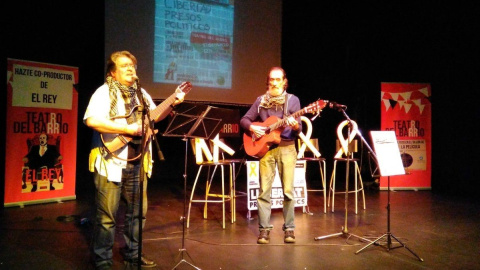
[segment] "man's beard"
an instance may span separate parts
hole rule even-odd
[[[279,85],[275,86],[276,85],[270,85],[269,88],[270,91],[276,91],[280,90],[278,94],[279,96],[282,92],[283,94],[283,85]]]

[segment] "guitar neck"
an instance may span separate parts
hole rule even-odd
[[[286,122],[286,118],[282,119],[280,119],[280,120],[273,124],[268,127],[270,131],[272,131],[283,126],[285,126]],[[289,116],[294,116],[292,117],[296,118],[303,115],[307,112],[307,109],[305,108],[296,112]]]
[[[150,116],[151,120],[153,120],[155,119],[168,109],[170,105],[171,105],[175,102],[176,98],[176,92],[175,92],[171,95],[160,104],[153,110],[150,112]]]

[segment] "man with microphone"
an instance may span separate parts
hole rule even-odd
[[[124,250],[125,263],[136,267],[140,263],[141,267],[155,267],[156,263],[139,253],[140,240],[139,235],[145,224],[147,208],[147,177],[151,176],[152,166],[151,144],[149,138],[142,137],[147,128],[142,127],[143,110],[151,111],[157,109],[153,100],[149,94],[139,86],[138,78],[136,73],[137,61],[135,56],[127,51],[119,51],[111,54],[107,61],[106,76],[106,82],[95,91],[91,98],[84,116],[84,123],[94,130],[92,146],[89,158],[89,169],[93,173],[96,190],[95,198],[96,210],[93,243],[94,264],[96,269],[111,269],[113,264],[113,250],[115,231],[118,225],[116,215],[122,198],[126,201],[123,233],[126,244]],[[165,118],[176,104],[183,102],[185,93],[177,88],[174,101],[153,120],[147,115],[151,121],[157,122]],[[141,223],[140,227],[140,198],[142,198]],[[120,142],[118,147],[111,148],[114,142]],[[137,157],[144,151],[143,160]],[[143,187],[142,196],[138,190]],[[139,183],[144,179],[143,185]]]

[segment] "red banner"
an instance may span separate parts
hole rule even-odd
[[[431,189],[431,86],[427,83],[381,83],[381,130],[389,130],[394,131],[397,139],[402,160],[406,173],[405,175],[396,176],[390,179],[390,187],[398,189]],[[381,177],[380,182],[380,188],[385,189],[389,186],[386,177]]]
[[[12,59],[8,59],[7,74],[7,100],[5,186],[4,206],[10,206],[39,203],[71,199],[75,199],[76,153],[78,100],[78,94],[74,87],[78,84],[78,68]]]

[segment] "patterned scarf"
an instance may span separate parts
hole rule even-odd
[[[109,112],[111,118],[117,116],[118,116],[117,99],[119,91],[120,92],[124,101],[125,105],[125,111],[127,116],[131,111],[138,103],[135,97],[136,93],[136,82],[133,86],[129,87],[123,85],[110,76],[106,78],[109,89],[110,101],[111,99],[110,114]]]
[[[277,106],[281,105],[283,109],[283,106],[284,102],[285,104],[286,98],[286,91],[282,91],[284,92],[280,95],[278,96],[272,96],[270,95],[268,89],[266,93],[266,94],[263,95],[261,100],[260,107],[262,107],[268,109],[273,107],[274,106],[279,107]]]

